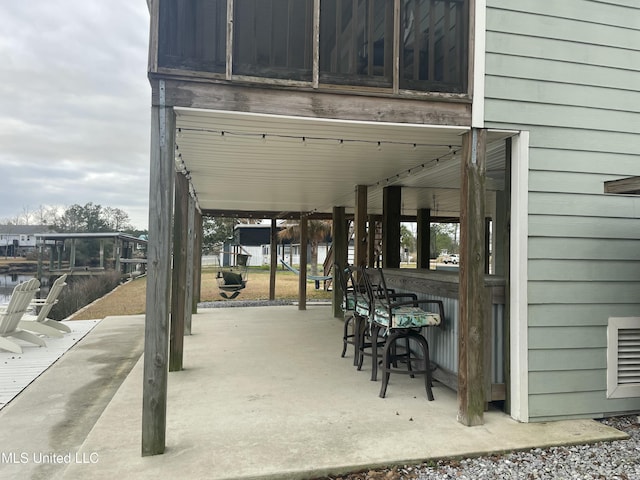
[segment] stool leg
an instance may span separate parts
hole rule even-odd
[[[361,344],[362,340],[361,335],[361,329],[362,319],[359,315],[355,314],[354,317],[354,356],[353,365],[358,367],[361,353]]]
[[[412,364],[411,355],[410,342],[409,337],[405,337],[405,342],[406,354],[408,371],[412,372]],[[412,374],[410,374],[411,379],[416,377]]]
[[[380,328],[377,324],[374,323],[371,328],[372,355],[372,366],[371,381],[377,381],[378,359],[378,336]]]
[[[429,401],[433,401],[434,399],[433,393],[431,388],[432,384],[432,375],[430,366],[430,362],[428,342],[426,340],[422,335],[417,335],[414,337],[422,347],[423,351],[425,366],[425,387],[427,395]]]
[[[382,379],[382,383],[379,395],[380,398],[385,398],[387,387],[389,380],[393,355],[391,353],[395,343],[396,338],[393,334],[389,334],[385,343],[383,351],[382,364],[383,374]]]
[[[348,343],[348,335],[349,327],[353,320],[353,316],[348,316],[350,317],[345,318],[344,324],[343,339],[343,349],[341,355],[341,357],[345,357],[346,352]]]

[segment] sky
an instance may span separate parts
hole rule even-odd
[[[146,230],[148,222],[148,206],[151,90],[147,77],[149,15],[145,0],[30,0],[0,2],[0,162],[0,224],[44,207],[92,203],[124,210],[135,227]]]

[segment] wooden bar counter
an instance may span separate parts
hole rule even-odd
[[[438,366],[433,375],[436,380],[457,391],[458,351],[458,338],[459,276],[457,269],[449,271],[441,270],[411,269],[383,269],[388,287],[400,292],[409,292],[416,293],[420,299],[434,299],[443,301],[445,312],[445,320],[441,327],[429,327],[423,332],[429,343],[431,361]],[[485,352],[486,392],[487,402],[505,399],[506,366],[505,349],[505,337],[508,319],[505,314],[505,278],[493,275],[485,275],[486,291],[491,300],[488,304],[492,311],[486,315],[487,321],[484,326]]]

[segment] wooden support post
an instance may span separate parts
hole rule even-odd
[[[43,266],[43,254],[44,244],[40,243],[37,248],[38,255],[37,266],[37,277],[38,281],[42,282]],[[40,298],[39,295],[38,298]]]
[[[485,223],[485,184],[486,130],[474,128],[463,136],[463,144],[461,166],[460,226],[461,230],[459,281],[458,391],[458,421],[468,426],[480,425],[484,423],[483,416],[485,397],[484,339],[488,300],[484,284],[485,246],[484,237]]]
[[[192,309],[192,314],[197,314],[198,302],[201,301],[202,254],[203,238],[203,224],[202,215],[200,211],[196,209],[194,213],[195,215],[195,224],[194,228],[195,238],[194,256],[193,261],[194,268],[193,273],[193,286]]]
[[[348,240],[347,225],[344,207],[333,207],[333,233],[332,231],[333,245],[334,263],[343,269],[346,267],[348,259]],[[343,294],[342,287],[338,278],[338,274],[334,264],[333,273],[333,279],[332,283],[333,287],[332,302],[334,317],[339,318],[343,318],[342,304]]]
[[[400,249],[401,245],[400,238],[401,191],[401,187],[397,186],[392,186],[383,188],[383,268],[400,268]]]
[[[114,238],[114,253],[115,271],[121,273],[121,263],[120,261],[121,247],[122,249],[120,240],[116,238],[115,240]]]
[[[54,247],[52,244],[49,249],[49,271],[55,270],[54,269],[54,255],[55,257],[54,251]]]
[[[100,268],[104,268],[104,239],[100,239],[99,244],[99,266]]]
[[[195,200],[188,194],[188,201],[187,230],[187,234],[185,239],[186,243],[186,265],[184,317],[184,335],[191,335],[192,331],[192,317],[193,299],[194,277],[194,261],[195,237],[194,233],[195,221]]]
[[[277,222],[275,218],[271,218],[270,237],[270,271],[269,294],[269,300],[275,300],[276,279],[277,267]]]
[[[417,214],[417,254],[416,269],[430,269],[431,237],[431,222],[430,209],[418,209]]]
[[[300,260],[299,271],[300,269],[299,278],[299,301],[298,310],[306,310],[306,299],[307,277],[307,255],[308,233],[308,224],[306,216],[302,215],[300,219]]]
[[[75,267],[76,259],[76,240],[74,237],[71,241],[70,253],[69,268],[72,269]]]
[[[367,185],[356,185],[356,195],[354,221],[355,240],[354,243],[354,264],[357,266],[366,266],[367,262],[367,230],[366,226],[367,220]]]
[[[187,260],[187,237],[188,207],[188,181],[184,174],[176,172],[175,177],[175,201],[174,218],[172,286],[171,301],[171,321],[169,357],[169,372],[182,370],[184,337],[185,331],[185,319]]]
[[[371,215],[367,215],[367,266],[371,268],[375,267],[375,260],[376,238],[376,230],[377,226],[374,217]]]
[[[147,252],[147,274],[144,359],[142,416],[142,456],[163,454],[166,443],[166,410],[167,398],[169,318],[171,239],[171,233],[173,202],[172,202],[175,146],[175,122],[173,109],[155,105],[152,109],[151,126],[150,178],[149,205],[149,236]],[[164,85],[161,81],[160,95],[164,98]]]

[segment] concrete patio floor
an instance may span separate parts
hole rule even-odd
[[[351,348],[347,358],[340,358],[342,323],[331,316],[331,307],[310,304],[305,312],[294,306],[208,309],[193,317],[193,335],[185,338],[184,371],[169,373],[166,453],[157,456],[141,457],[142,358],[136,363],[80,445],[41,442],[28,448],[51,454],[70,455],[58,465],[47,465],[49,476],[28,475],[32,478],[97,479],[118,478],[303,479],[396,463],[415,463],[443,457],[466,456],[552,445],[583,443],[626,438],[625,434],[591,420],[520,424],[498,411],[487,412],[484,426],[468,428],[456,422],[457,403],[455,393],[437,383],[434,387],[435,402],[427,402],[422,380],[393,375],[385,399],[378,398],[380,382],[371,382],[369,364],[358,373],[352,365]],[[126,334],[126,329],[135,330],[136,346],[140,340],[141,317],[108,317],[67,355],[72,356],[90,345],[108,357],[109,343],[117,338],[104,332],[110,328]],[[32,413],[20,406],[38,380],[0,414],[0,431],[5,432],[9,419],[21,417],[27,426]],[[3,451],[23,452],[30,443],[13,420],[14,439],[2,438]],[[31,461],[24,464],[0,465],[24,478],[25,469],[43,471]],[[77,416],[83,416],[82,408],[92,408],[90,396],[84,406],[76,401]],[[52,438],[44,422],[40,437]],[[43,375],[54,375],[61,361]],[[55,410],[47,414],[64,418],[64,412]],[[58,423],[56,430],[59,439],[63,429]],[[63,391],[70,387],[60,383],[57,388]],[[69,371],[67,382],[74,381]]]

